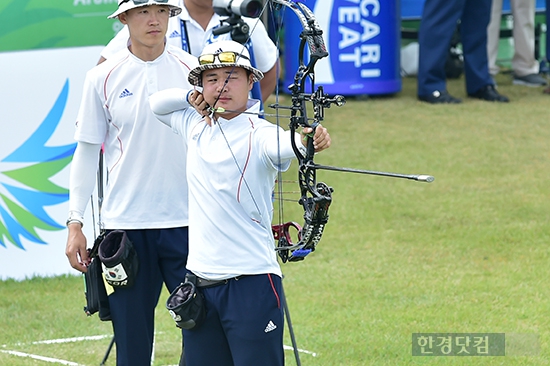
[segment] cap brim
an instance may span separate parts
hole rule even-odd
[[[169,6],[170,10],[170,12],[169,16],[171,17],[179,15],[182,11],[182,10],[179,6],[164,4],[160,4],[143,3],[145,4],[141,4],[134,6],[127,6],[119,7],[119,9],[107,17],[109,19],[117,18],[119,15],[131,9],[144,6],[157,5]],[[125,3],[128,4],[130,3]]]
[[[188,76],[188,81],[193,85],[198,86],[202,86],[202,72],[206,70],[210,70],[228,67],[238,67],[243,68],[251,72],[253,78],[253,82],[257,82],[263,79],[264,75],[261,71],[257,69],[250,66],[245,65],[241,65],[233,63],[215,63],[213,64],[207,64],[198,66],[191,70]]]

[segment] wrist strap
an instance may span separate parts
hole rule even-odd
[[[82,228],[84,224],[83,220],[84,222],[83,218],[79,218],[71,217],[67,219],[66,224],[67,228],[70,224],[77,223],[79,223]]]

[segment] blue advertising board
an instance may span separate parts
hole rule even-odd
[[[329,55],[317,63],[315,77],[316,85],[322,85],[328,94],[356,95],[392,94],[401,91],[400,62],[400,9],[398,0],[306,0],[302,2],[312,10],[323,32],[323,36]],[[294,75],[298,67],[298,52],[300,40],[298,36],[303,28],[294,13],[288,11],[284,13],[285,35],[285,74],[284,81],[286,85],[292,84]]]

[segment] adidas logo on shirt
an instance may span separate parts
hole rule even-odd
[[[180,35],[178,31],[176,30],[174,30],[169,36],[169,38],[175,38],[180,37]]]
[[[119,98],[123,98],[128,97],[133,95],[134,94],[129,91],[127,90],[129,89],[124,89],[124,91],[120,94]]]
[[[266,333],[270,332],[276,329],[278,327],[273,323],[274,322],[270,320],[266,327],[264,331]]]

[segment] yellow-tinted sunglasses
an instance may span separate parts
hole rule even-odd
[[[214,63],[216,58],[222,63],[235,63],[238,58],[243,58],[249,61],[249,58],[241,54],[235,52],[227,51],[214,54],[208,54],[200,55],[198,59],[200,65],[210,64]]]

